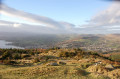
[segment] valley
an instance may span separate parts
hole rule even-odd
[[[77,34],[61,35],[54,35],[48,34],[38,35],[34,35],[34,34],[30,36],[29,35],[25,35],[21,36],[21,34],[16,36],[17,35],[13,36],[12,34],[8,36],[0,37],[1,38],[3,39],[1,40],[5,40],[13,43],[10,44],[12,45],[25,48],[26,49],[36,48],[47,49],[55,47],[64,48],[80,48],[87,51],[89,50],[90,51],[94,51],[102,53],[115,51],[119,51],[120,47],[120,35],[118,34],[112,34],[104,35],[100,34],[102,35],[96,34],[97,35],[91,34],[82,35]],[[10,36],[12,37],[9,37]]]

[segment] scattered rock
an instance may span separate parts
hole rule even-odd
[[[62,61],[59,61],[59,64],[64,65],[66,65],[66,63]]]
[[[111,64],[109,64],[105,66],[105,68],[110,69],[114,69],[114,66]]]
[[[96,66],[101,64],[103,62],[99,61],[94,64],[92,64]]]

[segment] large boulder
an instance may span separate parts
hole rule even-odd
[[[47,66],[58,66],[58,64],[56,63],[48,63]]]

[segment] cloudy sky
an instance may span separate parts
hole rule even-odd
[[[5,0],[1,6],[0,15],[0,31],[3,32],[22,32],[41,33],[77,33],[84,34],[88,33],[93,34],[112,33],[120,33],[120,3],[115,1],[99,0],[90,0]]]

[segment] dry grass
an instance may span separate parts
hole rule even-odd
[[[45,61],[43,64],[38,64],[28,67],[19,67],[3,65],[0,65],[0,79],[110,79],[110,77],[112,78],[119,79],[120,73],[119,74],[120,70],[118,69],[114,69],[116,70],[110,71],[106,70],[104,66],[102,65],[94,66],[93,64],[98,61],[105,61],[103,60],[98,58],[96,59],[91,58],[78,60],[72,59],[65,59],[67,60],[60,59],[55,58],[55,59],[52,57],[52,60]],[[62,61],[66,63],[66,65],[52,66],[46,66],[47,63],[54,62],[59,62],[57,61]],[[52,55],[52,53],[45,53],[44,54],[40,54],[41,56],[55,56],[57,55]]]

